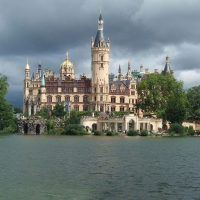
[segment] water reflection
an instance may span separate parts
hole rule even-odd
[[[0,175],[0,199],[86,199],[198,199],[200,194],[199,190],[200,180],[200,174],[199,169],[200,163],[199,148],[199,138],[168,138],[138,137],[93,137],[89,136],[83,137],[57,136],[22,136],[13,135],[0,137],[0,148],[1,152],[0,157],[1,162]]]

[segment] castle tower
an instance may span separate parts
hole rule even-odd
[[[40,98],[41,103],[45,103],[46,101],[46,97],[45,92],[46,94],[45,81],[45,77],[43,73],[41,80],[41,88],[40,86],[41,90],[41,100]]]
[[[92,37],[91,46],[91,54],[92,62],[91,60],[92,81],[91,95],[90,104],[90,110],[103,111],[101,112],[109,111],[109,97],[108,99],[109,91],[109,80],[108,76],[109,72],[109,59],[110,43],[109,38],[106,43],[104,39],[103,28],[103,21],[101,13],[100,14],[98,22],[98,30],[96,35],[95,42]]]
[[[28,110],[27,106],[28,100],[29,91],[30,79],[30,68],[28,63],[28,59],[27,58],[27,63],[25,67],[25,74],[24,83],[24,87],[23,102],[23,112],[24,114],[27,113],[27,108]]]

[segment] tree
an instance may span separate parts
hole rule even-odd
[[[18,113],[22,113],[23,112],[21,108],[14,108],[14,112],[15,114]]]
[[[65,123],[65,127],[70,124],[79,124],[80,122],[80,121],[77,115],[77,111],[73,110],[68,114],[70,115],[67,119],[66,117]]]
[[[50,119],[50,113],[51,111],[46,107],[41,107],[43,108],[34,115],[36,116],[40,116],[44,118],[45,119]]]
[[[166,119],[172,123],[177,123],[182,124],[183,122],[187,117],[187,110],[186,106],[187,102],[187,98],[185,93],[180,94],[178,93],[173,93],[170,97],[167,102],[166,110],[165,111],[166,115]]]
[[[199,86],[195,86],[186,90],[186,93],[189,104],[188,103],[188,108],[189,116],[193,118],[200,118],[200,84]]]
[[[63,118],[66,114],[64,107],[65,108],[64,106],[57,103],[52,111],[52,115],[58,117],[62,118],[62,116]]]
[[[137,86],[138,100],[136,105],[135,105],[137,109],[141,109],[144,113],[153,113],[157,115],[157,117],[161,117],[164,121],[169,119],[166,118],[170,116],[166,114],[166,110],[167,106],[169,107],[168,100],[172,101],[173,96],[174,94],[178,94],[180,99],[179,103],[177,101],[177,107],[180,102],[181,103],[183,104],[182,106],[186,105],[187,102],[184,90],[183,89],[183,82],[179,81],[178,81],[173,77],[169,74],[165,75],[154,73],[151,74],[145,75],[145,76],[140,83],[139,82]],[[177,109],[176,112],[179,112],[179,109]]]
[[[1,74],[0,75],[0,129],[1,131],[9,127],[11,127],[12,131],[15,131],[16,126],[14,122],[14,115],[13,106],[10,104],[8,104],[5,98],[6,92],[7,94],[7,89],[9,85],[7,79],[7,77]]]

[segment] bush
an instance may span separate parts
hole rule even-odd
[[[87,135],[87,132],[85,131],[83,126],[79,124],[70,124],[68,125],[67,125],[64,131],[64,132],[61,133],[64,135]]]
[[[181,124],[175,123],[173,124],[171,124],[171,125],[167,132],[170,134],[177,134],[183,136],[185,134],[185,130],[183,126]]]
[[[148,131],[146,130],[141,130],[140,133],[141,136],[148,136]]]
[[[94,133],[95,136],[104,136],[104,133],[101,131],[95,130]]]
[[[119,134],[117,132],[109,131],[107,131],[106,134],[106,136],[117,136]]]
[[[196,130],[195,134],[198,135],[200,135],[200,130]]]
[[[11,134],[15,132],[15,130],[12,126],[8,126],[10,127],[7,127],[2,130],[0,130],[0,134]]]
[[[140,133],[139,132],[138,130],[130,129],[127,133],[128,136],[136,136]]]
[[[193,130],[193,126],[189,126],[188,131],[188,135],[194,135],[195,133],[194,128]]]

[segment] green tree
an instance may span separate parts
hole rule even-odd
[[[183,86],[183,82],[179,81],[178,82],[175,78],[168,74],[164,76],[165,75],[154,73],[146,75],[145,76],[140,83],[138,83],[137,87],[138,99],[137,104],[135,104],[136,108],[139,109],[139,108],[145,113],[152,113],[163,119],[163,121],[168,120],[169,115],[166,115],[166,109],[168,104],[168,100],[171,99],[174,94],[179,94],[179,98],[181,98],[179,102],[180,103],[186,104],[185,94],[184,93]]]
[[[192,118],[200,118],[200,84],[199,86],[195,86],[186,90],[186,93],[189,104],[188,103],[188,108],[189,116]]]
[[[70,124],[79,124],[80,122],[80,121],[77,115],[77,111],[73,110],[67,114],[69,114],[69,117],[66,118],[65,123],[65,127]]]
[[[18,113],[22,113],[23,112],[21,108],[14,108],[14,112],[15,114]]]
[[[7,77],[1,74],[0,75],[0,131],[1,131],[9,127],[10,127],[10,130],[14,132],[16,128],[16,126],[14,120],[14,113],[13,106],[10,104],[8,104],[5,98],[6,92],[7,94],[7,89],[9,85],[7,79]]]
[[[170,97],[167,102],[166,110],[165,111],[166,115],[166,119],[172,123],[177,123],[182,124],[183,122],[187,117],[187,107],[186,109],[187,102],[187,98],[185,93],[183,92],[185,91],[178,91],[180,92],[173,93]]]
[[[64,117],[66,114],[64,107],[64,106],[57,103],[52,111],[52,115],[60,118]]]
[[[43,108],[34,115],[36,116],[40,116],[44,118],[45,119],[50,119],[50,116],[51,112],[48,108],[44,106],[45,107],[41,107]]]

